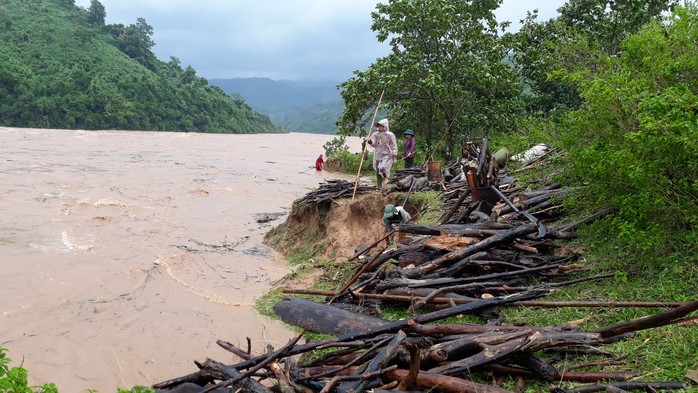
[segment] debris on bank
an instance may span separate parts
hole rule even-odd
[[[543,300],[558,288],[592,280],[605,280],[614,274],[589,275],[579,255],[559,252],[561,239],[574,238],[577,228],[607,214],[604,210],[574,222],[566,222],[560,198],[576,190],[557,184],[542,184],[534,192],[501,169],[501,158],[489,153],[486,139],[480,144],[468,143],[460,159],[435,175],[429,167],[398,170],[387,193],[443,190],[444,210],[438,224],[406,223],[395,227],[400,244],[386,248],[387,235],[370,246],[361,247],[351,259],[364,261],[354,273],[336,292],[286,288],[285,294],[324,296],[325,303],[290,296],[275,304],[274,311],[284,321],[308,331],[330,334],[333,338],[302,343],[303,333],[279,349],[268,346],[262,355],[252,355],[251,344],[242,349],[220,339],[217,344],[241,358],[240,363],[224,364],[211,359],[196,363],[195,373],[153,385],[164,392],[187,385],[191,392],[225,391],[298,393],[303,392],[463,392],[504,393],[502,381],[515,379],[517,393],[533,382],[548,384],[554,393],[571,393],[673,390],[689,388],[685,382],[645,381],[631,369],[632,360],[603,349],[604,345],[633,338],[636,331],[674,324],[695,323],[698,303],[561,301]],[[592,331],[581,331],[581,321],[549,326],[514,325],[500,319],[501,308],[510,307],[631,307],[662,308],[668,311]],[[381,192],[369,186],[333,180],[302,198],[303,203],[324,204],[359,193]],[[391,322],[377,317],[384,307],[403,308],[410,318]],[[478,316],[484,323],[452,323],[464,315]],[[551,153],[547,150],[525,164],[532,165]],[[627,371],[603,371],[607,367],[620,365]]]

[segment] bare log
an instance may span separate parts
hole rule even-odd
[[[446,233],[450,235],[459,236],[471,236],[486,237],[491,236],[505,230],[512,229],[514,226],[510,224],[491,222],[486,223],[472,224],[452,224],[428,225],[412,223],[408,224],[400,224],[396,226],[401,232],[425,235],[436,236]]]
[[[239,373],[237,369],[221,364],[217,368],[228,375],[229,379],[223,381],[204,390],[200,393],[206,393],[220,387],[236,386],[236,385],[244,383],[245,388],[259,388],[254,384],[250,384],[250,382],[256,382],[249,378],[254,372],[269,364],[279,358],[284,357],[289,350],[294,347],[297,342],[304,336],[301,334],[287,344],[278,351],[272,352],[265,356],[256,364],[250,368],[244,373]],[[263,386],[260,383],[259,386]]]
[[[431,372],[452,375],[468,370],[472,370],[478,367],[500,362],[513,357],[520,353],[532,353],[542,349],[556,346],[576,344],[600,344],[602,340],[599,334],[595,333],[559,332],[545,332],[537,331],[524,337],[516,338],[497,345],[489,345],[485,344],[479,345],[482,350],[474,355],[428,370]]]
[[[693,301],[695,302],[688,303],[669,311],[651,316],[631,321],[600,330],[598,333],[604,338],[610,337],[629,332],[633,332],[668,324],[673,320],[684,317],[688,314],[698,309],[698,301]]]
[[[445,224],[453,215],[460,207],[466,198],[470,195],[471,191],[468,187],[462,194],[451,209],[447,213],[441,221],[440,220],[441,224]]]
[[[465,379],[435,374],[423,371],[421,371],[415,381],[415,385],[424,389],[433,390],[444,393],[513,393],[513,392],[492,386],[476,383]],[[408,377],[408,370],[398,369],[393,370],[384,374],[384,381],[400,381]]]
[[[414,278],[435,270],[439,268],[446,263],[462,259],[477,252],[483,251],[497,244],[502,243],[511,239],[537,231],[537,225],[533,224],[527,224],[492,236],[478,243],[444,255],[426,264],[420,266],[413,269],[405,270],[401,273],[405,277]]]
[[[690,303],[680,302],[642,302],[620,301],[548,301],[533,300],[508,303],[507,304],[511,306],[522,306],[552,308],[567,307],[594,308],[598,307],[603,308],[666,308],[681,307]],[[420,300],[424,297],[414,296],[390,295],[366,293],[354,293],[353,295],[359,298],[374,299],[390,301],[396,301],[411,302]],[[330,291],[300,289],[285,289],[282,293],[289,294],[296,294],[317,295],[332,296],[336,292]],[[430,300],[430,304],[462,304],[474,302],[470,299],[443,297],[436,297]],[[534,288],[544,290],[545,286],[541,288]]]
[[[397,350],[407,337],[401,329],[387,345],[383,351],[382,351],[370,361],[366,368],[366,369],[361,372],[368,373],[372,373],[380,369],[386,368],[390,364],[397,354]],[[366,386],[368,381],[364,379],[353,386],[350,390],[357,393],[363,392]]]
[[[629,373],[607,372],[561,372],[554,376],[554,380],[559,380],[586,383],[590,383],[602,381],[627,381],[637,377],[636,374]],[[519,368],[505,366],[497,364],[485,366],[487,370],[500,374],[507,375],[521,376],[529,378],[535,377],[534,373],[528,370]]]
[[[593,393],[595,392],[606,391],[608,386],[628,391],[633,390],[642,390],[646,391],[663,390],[672,390],[687,389],[689,384],[677,382],[613,382],[615,383],[588,385],[566,390],[567,393]]]
[[[215,361],[211,359],[207,359],[203,365],[204,369],[211,369],[221,372],[225,377],[225,386],[232,386],[237,389],[240,388],[253,393],[272,393],[272,391],[255,380],[246,376],[237,369]],[[201,391],[201,393],[211,392],[218,388],[225,387],[223,382],[209,387]]]
[[[374,317],[341,309],[334,306],[316,302],[306,299],[291,297],[285,297],[274,305],[273,310],[284,322],[301,327],[307,330],[321,333],[337,335],[346,334],[353,332],[363,331],[383,325],[389,321]]]

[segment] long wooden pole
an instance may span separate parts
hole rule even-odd
[[[352,197],[352,203],[354,199],[358,185],[363,162],[364,160],[368,144],[366,143],[364,146],[357,175],[353,192]],[[368,141],[371,135],[373,126],[374,126],[376,117],[380,107],[384,93],[383,89],[379,98],[369,130],[368,136],[366,140]]]
[[[697,302],[690,303],[684,302],[631,301],[533,301],[522,301],[511,303],[511,306],[523,306],[547,308],[564,308],[568,307],[589,308],[673,308],[691,306],[696,307]],[[397,295],[365,293],[356,292],[352,294],[361,299],[370,299],[400,302],[412,302],[427,299],[421,296]],[[297,294],[327,296],[332,296],[337,297],[343,293],[338,292],[297,288],[287,288],[281,292],[285,294]],[[467,304],[475,301],[478,299],[467,299],[447,297],[435,297],[427,301],[431,304]],[[598,333],[605,333],[605,331],[601,331]]]

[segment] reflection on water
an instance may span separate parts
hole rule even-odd
[[[214,343],[219,339],[241,344],[250,336],[256,353],[264,352],[264,345],[282,346],[293,334],[277,321],[260,316],[252,308],[254,301],[289,270],[279,255],[262,244],[263,234],[283,220],[293,201],[324,180],[328,173],[308,170],[331,136],[304,134],[260,135],[232,135],[154,132],[78,131],[0,128],[0,258],[4,272],[0,279],[0,346],[8,348],[10,358],[30,371],[31,383],[55,382],[61,392],[84,392],[93,387],[100,392],[115,392],[117,387],[151,384],[195,371],[194,360],[211,359],[238,361]],[[350,141],[353,152],[359,150],[359,139]]]

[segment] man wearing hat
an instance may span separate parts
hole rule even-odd
[[[397,159],[398,150],[395,135],[389,131],[389,126],[388,119],[383,119],[376,123],[378,131],[370,135],[367,142],[374,150],[373,163],[373,167],[377,175],[377,187],[381,189],[389,176],[391,171],[391,166]]]
[[[404,168],[410,168],[414,166],[414,158],[416,150],[416,142],[414,138],[414,132],[410,129],[406,129],[403,134],[406,138],[404,145],[404,150],[403,155],[405,163]]]
[[[394,224],[400,224],[409,222],[411,219],[411,215],[401,206],[394,206],[393,204],[389,204],[385,206],[383,220],[385,227],[385,232],[386,234],[392,231]],[[392,238],[387,239],[388,244],[392,242]]]

